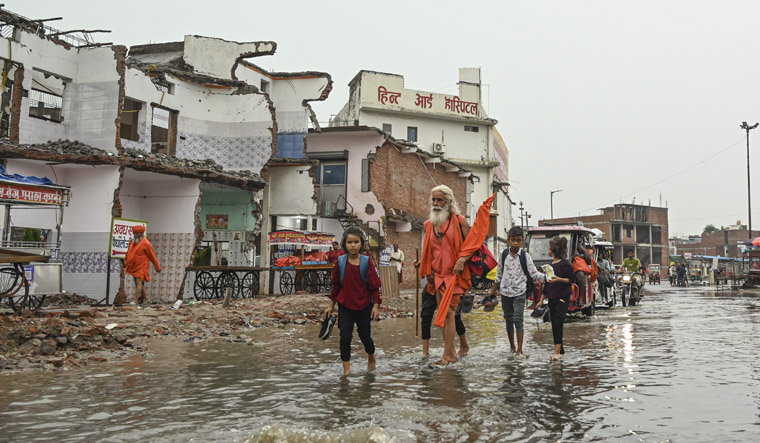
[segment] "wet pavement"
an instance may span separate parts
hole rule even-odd
[[[580,441],[757,441],[760,437],[760,389],[756,340],[760,318],[760,291],[717,291],[709,287],[671,288],[666,284],[648,288],[640,306],[599,310],[594,317],[569,321],[565,329],[567,355],[561,362],[548,362],[552,346],[551,326],[526,318],[526,357],[511,357],[499,308],[489,314],[478,310],[464,316],[472,351],[464,361],[445,369],[429,369],[421,357],[412,319],[384,320],[372,326],[377,347],[378,370],[367,374],[363,352],[355,338],[353,375],[341,377],[337,331],[328,341],[317,340],[318,326],[288,326],[250,332],[255,344],[203,342],[197,344],[165,339],[153,342],[154,358],[133,357],[129,360],[58,372],[30,372],[0,375],[0,440],[7,441],[401,441]],[[431,354],[441,355],[440,333],[435,330]]]

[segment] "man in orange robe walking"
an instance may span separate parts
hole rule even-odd
[[[420,269],[420,278],[426,278],[428,282],[428,292],[436,294],[439,308],[439,315],[445,315],[445,324],[443,328],[444,350],[442,358],[435,365],[443,366],[458,361],[454,343],[455,329],[455,314],[461,295],[467,292],[470,287],[469,269],[465,265],[469,257],[458,257],[464,239],[471,229],[464,217],[460,215],[456,200],[451,189],[443,184],[431,189],[431,203],[430,218],[425,223],[425,237]],[[463,276],[454,282],[453,296],[448,307],[441,305],[441,299],[448,286],[452,283],[452,277],[456,274]]]
[[[161,268],[151,243],[144,237],[145,231],[145,227],[141,225],[133,227],[133,240],[130,241],[126,255],[126,272],[134,277],[135,283],[135,299],[133,303],[139,303],[141,295],[146,304],[150,302],[150,298],[145,290],[145,282],[150,282],[150,264],[152,262],[158,273],[161,273]]]

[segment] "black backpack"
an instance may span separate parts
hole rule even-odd
[[[534,293],[536,289],[536,285],[534,280],[530,274],[527,268],[527,264],[526,253],[524,249],[520,251],[519,258],[522,269],[526,278],[526,289],[528,298]],[[507,255],[509,251],[509,248],[505,248],[502,252],[501,259],[501,265],[503,266]]]

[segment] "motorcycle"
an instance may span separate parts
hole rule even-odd
[[[635,306],[641,299],[641,279],[640,275],[627,271],[620,275],[615,283],[615,294],[619,296],[622,306]]]

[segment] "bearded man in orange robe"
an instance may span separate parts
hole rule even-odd
[[[145,282],[150,282],[150,262],[154,265],[156,272],[161,273],[161,268],[151,243],[145,237],[145,227],[141,225],[133,227],[133,239],[130,241],[126,255],[126,272],[134,277],[135,283],[135,299],[133,304],[139,303],[141,298],[147,303],[150,303],[150,298],[145,290]]]
[[[425,223],[425,237],[419,277],[428,279],[428,292],[436,294],[439,309],[447,309],[441,305],[442,296],[452,281],[454,274],[460,276],[452,282],[455,286],[451,300],[446,313],[445,326],[443,327],[444,351],[442,358],[433,365],[445,366],[458,360],[454,342],[455,331],[455,313],[461,297],[470,289],[469,271],[465,265],[469,257],[458,257],[464,240],[470,232],[470,228],[465,218],[461,215],[452,190],[443,184],[431,189],[431,207],[429,219]],[[464,356],[468,349],[466,339],[460,338],[460,355]]]

